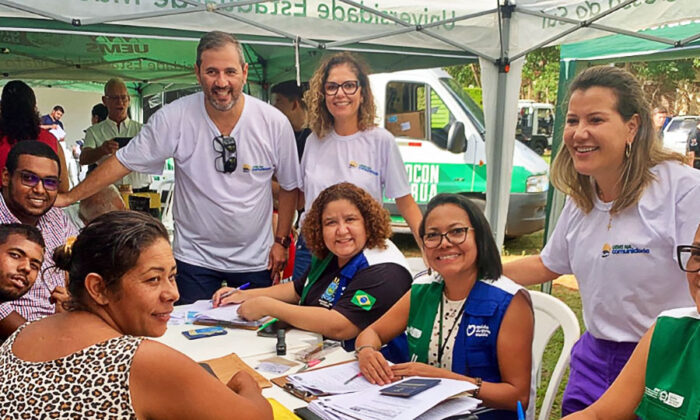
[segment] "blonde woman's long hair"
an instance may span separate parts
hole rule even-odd
[[[329,72],[333,67],[344,64],[349,65],[359,81],[362,101],[358,113],[358,128],[363,131],[376,126],[375,119],[376,109],[368,78],[369,70],[365,63],[355,56],[347,52],[342,52],[326,58],[315,72],[309,82],[309,89],[304,95],[304,101],[308,106],[307,125],[321,140],[334,129],[334,119],[326,107],[325,100],[324,86],[328,78]]]
[[[616,67],[596,66],[585,70],[576,77],[569,88],[569,99],[573,92],[580,90],[584,91],[592,87],[602,87],[612,89],[617,99],[617,111],[626,123],[636,114],[639,118],[639,126],[628,156],[625,157],[622,164],[620,193],[613,203],[610,213],[614,214],[636,204],[646,188],[654,179],[651,168],[664,161],[672,160],[684,163],[684,156],[664,149],[654,129],[649,105],[638,81],[628,72]],[[567,147],[563,146],[559,150],[552,166],[551,182],[555,187],[571,197],[579,208],[586,213],[592,211],[595,195],[595,183],[590,176],[581,174],[576,171],[572,157]]]

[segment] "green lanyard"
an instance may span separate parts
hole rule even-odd
[[[439,325],[438,358],[438,367],[442,369],[442,359],[446,345],[454,329],[458,322],[461,318],[465,308],[466,302],[466,297],[454,321],[452,326],[449,330],[445,341],[443,344],[443,318],[444,314],[443,303],[443,296],[441,293],[440,300],[440,310]]]

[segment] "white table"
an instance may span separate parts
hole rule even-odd
[[[169,325],[165,334],[161,337],[154,339],[185,354],[197,362],[224,356],[234,352],[250,366],[254,368],[259,364],[260,360],[276,356],[276,337],[258,337],[255,331],[236,328],[227,328],[227,334],[223,335],[193,340],[189,340],[182,335],[182,331],[205,327],[198,325],[186,324],[184,325]],[[286,338],[287,354],[284,358],[299,363],[284,374],[293,374],[304,365],[294,360],[292,354],[308,346],[319,342],[322,338],[319,334],[293,329],[287,331]],[[305,401],[293,396],[274,384],[271,388],[263,389],[263,395],[268,398],[273,398],[291,410],[308,405]],[[334,352],[325,356],[327,358],[317,367],[321,367],[340,362],[353,359],[353,354],[345,351],[341,348],[337,348]],[[271,379],[280,375],[263,372],[258,372],[266,378]]]

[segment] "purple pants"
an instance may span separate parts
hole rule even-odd
[[[614,342],[595,338],[589,332],[585,332],[573,347],[571,355],[570,370],[570,376],[562,400],[562,416],[583,410],[597,400],[604,393],[617,377],[631,355],[637,343],[629,342]]]

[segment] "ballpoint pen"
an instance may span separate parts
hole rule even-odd
[[[244,284],[237,288],[235,288],[222,294],[219,298],[219,300],[229,296],[234,293],[241,290],[244,290],[250,286],[250,282],[248,282]]]
[[[525,416],[522,404],[520,401],[517,401],[517,412],[518,420],[525,420],[526,417]]]
[[[360,372],[358,372],[358,373],[344,382],[344,385],[346,385],[353,381],[354,380],[364,375]]]
[[[278,319],[277,318],[273,318],[260,326],[257,330],[258,331],[260,331],[264,329],[268,326],[278,321]]]
[[[325,360],[325,356],[320,358],[311,360],[304,364],[297,372],[298,373],[314,367],[321,363],[321,362]]]

